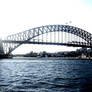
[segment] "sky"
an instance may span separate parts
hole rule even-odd
[[[33,28],[38,27],[44,25],[62,24],[61,25],[68,23],[70,25],[78,27],[83,29],[91,33],[92,33],[92,0],[0,0],[0,38],[3,38],[9,35],[24,31]],[[38,50],[40,48],[39,46]],[[71,20],[71,24],[70,22]]]

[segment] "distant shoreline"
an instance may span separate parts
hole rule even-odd
[[[71,57],[13,57],[13,59],[24,59],[37,60],[92,60],[92,58],[88,59],[90,58],[83,58]]]

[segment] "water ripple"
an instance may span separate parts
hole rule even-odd
[[[79,60],[41,60],[41,62],[39,58],[39,60],[31,60],[25,59],[23,62],[20,58],[18,63],[18,59],[12,59],[8,60],[8,59],[3,62],[0,62],[0,92],[92,92],[92,63],[90,59],[90,61],[84,60],[83,61]]]

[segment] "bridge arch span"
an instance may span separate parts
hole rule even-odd
[[[51,32],[64,32],[72,34],[77,36],[83,39],[87,42],[88,45],[91,45],[92,41],[92,34],[84,30],[77,27],[66,25],[47,25],[45,26],[37,27],[32,29],[26,30],[26,31],[11,35],[8,36],[4,39],[10,41],[11,41],[11,43],[5,42],[3,44],[4,50],[6,54],[9,53],[10,53],[18,47],[24,43],[13,43],[13,41],[29,41],[34,38],[43,34],[45,34]]]

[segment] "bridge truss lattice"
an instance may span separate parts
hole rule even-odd
[[[11,53],[14,50],[21,45],[25,43],[38,44],[46,44],[61,45],[73,46],[80,47],[87,47],[91,48],[92,46],[92,34],[82,29],[75,27],[67,25],[46,25],[48,26],[43,26],[34,28],[32,29],[26,30],[26,31],[11,35],[7,36],[3,41],[4,53],[7,54]],[[48,38],[48,32],[49,34],[49,39],[51,40],[47,41],[48,39]],[[44,36],[45,33],[45,38]],[[35,39],[36,37],[36,41]]]

